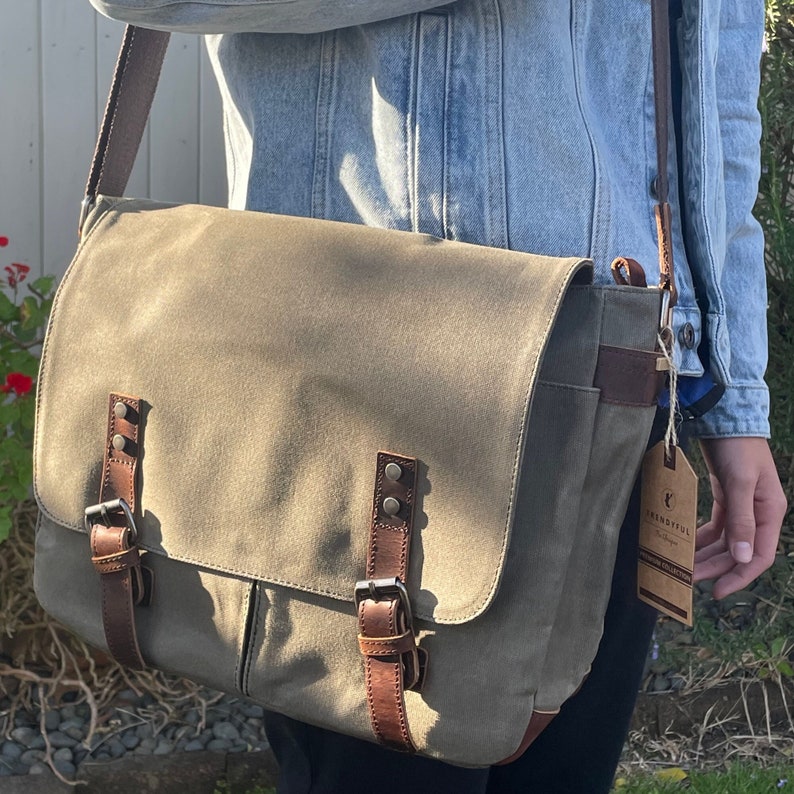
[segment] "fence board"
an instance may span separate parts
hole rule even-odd
[[[10,244],[0,252],[0,269],[14,261],[29,264],[33,273],[40,275],[42,271],[42,239],[39,114],[40,100],[39,43],[39,13],[37,4],[15,0],[0,0],[0,122],[0,234],[9,238]]]
[[[152,197],[164,201],[198,202],[199,134],[199,37],[175,33],[171,38],[162,75],[150,116],[150,182]]]
[[[41,3],[42,129],[41,151],[45,186],[42,198],[43,228],[43,252],[42,261],[45,272],[62,273],[69,261],[76,242],[76,226],[89,162],[93,151],[96,126],[95,59],[95,13],[87,3],[60,2]]]
[[[7,235],[12,243],[0,254],[0,267],[14,260],[29,263],[36,273],[62,273],[71,258],[76,242],[76,219],[98,127],[124,26],[97,15],[85,0],[0,0],[0,126],[0,235]],[[172,201],[201,201],[224,204],[226,195],[220,99],[199,37],[175,36],[163,72],[162,84],[128,189],[129,195],[150,196]]]
[[[227,202],[227,182],[224,153],[223,115],[221,98],[206,48],[202,42],[200,65],[200,97],[201,101],[200,120],[199,185],[199,202],[224,207]]]

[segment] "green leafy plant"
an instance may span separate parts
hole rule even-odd
[[[755,764],[732,763],[723,771],[687,771],[680,768],[663,769],[651,774],[638,774],[616,780],[613,791],[619,794],[659,794],[687,790],[692,794],[759,794],[778,791],[785,792],[794,790],[794,778],[790,765],[781,764],[765,769]]]
[[[29,498],[32,479],[32,448],[35,405],[33,389],[38,369],[38,351],[51,306],[55,277],[43,277],[28,283],[30,266],[13,262],[3,268],[0,280],[0,543],[8,537],[13,523],[15,511]],[[0,235],[0,250],[8,245],[8,238]]]
[[[759,665],[758,674],[761,679],[772,677],[794,678],[794,670],[788,657],[792,649],[792,643],[785,637],[777,637],[769,643],[759,643],[747,652],[743,661],[748,665]]]
[[[772,442],[784,487],[791,499],[794,486],[794,369],[790,364],[794,358],[794,167],[794,115],[791,110],[794,93],[794,0],[767,0],[767,49],[762,62],[762,77],[759,106],[762,119],[763,135],[761,143],[762,173],[755,213],[766,233],[766,258],[769,298],[768,326],[769,334],[769,365],[767,377],[772,395]]]

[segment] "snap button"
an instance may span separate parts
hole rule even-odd
[[[115,417],[119,419],[123,419],[127,416],[128,408],[126,404],[121,401],[115,402],[114,409],[113,409]]]
[[[650,195],[655,199],[658,199],[658,175],[651,180],[649,188]]]
[[[383,509],[386,514],[390,516],[395,516],[400,510],[401,506],[400,501],[393,497],[387,497],[383,502]]]
[[[402,468],[397,464],[392,462],[386,465],[384,472],[387,478],[392,481],[397,481],[401,478],[402,474]]]
[[[126,443],[126,439],[121,434],[115,434],[112,439],[112,445],[115,450],[119,451],[123,451],[125,447]]]
[[[696,339],[696,335],[694,327],[690,322],[686,322],[679,330],[679,341],[686,349],[692,349],[695,347]]]

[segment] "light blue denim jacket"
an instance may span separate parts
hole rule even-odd
[[[433,11],[312,35],[241,33],[208,36],[208,45],[224,101],[231,206],[340,220],[430,233],[441,237],[554,255],[587,255],[594,259],[598,281],[610,281],[609,264],[617,255],[633,257],[643,264],[651,284],[659,278],[651,185],[656,172],[649,1],[643,0],[460,0]],[[679,35],[682,74],[681,163],[670,147],[671,197],[676,218],[675,255],[679,297],[674,316],[679,373],[695,377],[704,372],[697,348],[706,349],[712,376],[727,388],[719,404],[696,423],[696,436],[768,435],[768,393],[762,377],[766,366],[766,299],[762,233],[751,213],[758,189],[760,121],[756,106],[764,19],[764,0],[685,0]]]

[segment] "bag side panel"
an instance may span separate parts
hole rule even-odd
[[[578,689],[589,670],[598,648],[602,632],[620,529],[647,443],[656,409],[651,407],[622,406],[600,402],[595,420],[592,450],[576,523],[576,539],[564,578],[564,589],[554,621],[555,626],[541,678],[543,683],[537,694],[536,707],[540,710],[555,710]],[[592,290],[602,304],[600,340],[602,344],[648,350],[654,349],[659,298],[650,294],[636,296],[630,291],[603,288]],[[575,318],[563,315],[560,322],[576,322]]]

